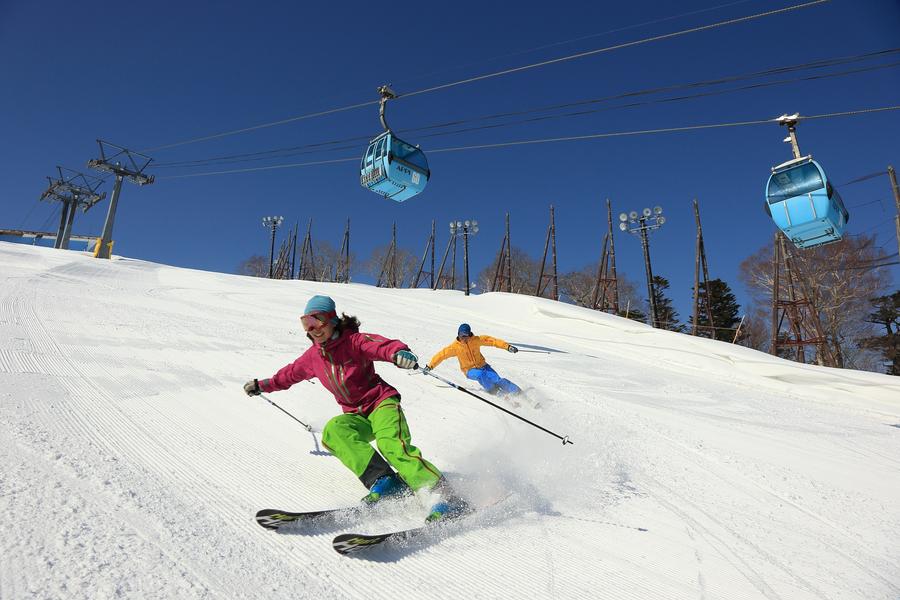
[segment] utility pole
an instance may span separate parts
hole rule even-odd
[[[652,210],[648,208],[644,208],[640,217],[635,210],[627,214],[622,212],[619,217],[620,221],[619,227],[622,231],[632,233],[640,236],[644,258],[650,308],[651,327],[658,327],[659,318],[653,284],[653,277],[650,258],[648,232],[660,228],[665,222],[665,218],[662,214],[662,207],[657,206]]]
[[[274,254],[274,248],[277,228],[283,223],[283,216],[267,216],[262,219],[262,225],[271,230],[271,239],[270,258],[268,274],[269,279],[273,278]]]
[[[100,158],[88,160],[87,167],[115,175],[114,187],[103,229],[96,254],[97,258],[109,259],[111,255],[112,234],[122,182],[125,179],[140,186],[152,184],[155,177],[143,173],[152,160],[146,156],[98,139]],[[119,151],[109,157],[106,156],[105,147],[110,147]],[[139,156],[139,160],[134,159]],[[125,161],[125,166],[121,163]]]
[[[54,247],[58,249],[68,249],[71,236],[75,210],[80,206],[84,213],[95,204],[105,198],[105,193],[96,193],[103,181],[91,176],[91,182],[85,175],[72,171],[73,174],[68,177],[64,175],[62,167],[56,166],[59,174],[58,180],[48,177],[50,185],[41,195],[41,200],[56,200],[63,204],[60,221]]]

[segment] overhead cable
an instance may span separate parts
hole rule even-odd
[[[433,125],[398,130],[399,133],[412,133],[482,121],[598,103],[610,100],[620,99],[682,89],[688,89],[731,82],[774,74],[848,63],[893,53],[900,53],[900,47],[886,50],[848,57],[821,60],[784,67],[778,67],[752,73],[621,93],[603,97],[466,119],[462,119]],[[839,77],[886,68],[900,67],[900,61],[885,64],[838,72],[767,82],[762,82],[734,88],[702,92],[695,94],[632,103],[589,110],[533,118],[430,134],[422,137],[436,137],[548,120],[582,116],[599,112],[655,104],[681,101],[754,89],[783,85],[800,81],[809,81]],[[338,145],[368,140],[370,136],[355,137],[261,151],[191,160],[156,163],[153,168],[184,168],[282,158],[315,152],[349,149],[351,147]]]
[[[770,119],[757,120],[726,123],[708,124],[617,132],[612,132],[517,141],[472,145],[430,150],[428,154],[507,147],[547,143],[619,137],[700,130],[776,123],[777,119]],[[157,179],[174,179],[223,174],[258,171],[359,161],[359,156],[338,159],[288,164],[210,172],[157,177]],[[806,116],[800,116],[797,121],[851,116],[889,111],[900,110],[900,105]]]
[[[727,26],[794,11],[826,3],[831,0],[813,0],[804,3],[751,15],[646,38],[531,64],[486,74],[399,95],[398,98],[410,97],[510,74],[626,48]],[[293,117],[272,122],[214,134],[140,150],[146,153],[224,137],[303,120],[337,113],[378,104],[379,99]]]

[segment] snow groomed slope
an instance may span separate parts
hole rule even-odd
[[[82,254],[0,242],[0,598],[380,598],[402,594],[418,598],[756,598],[779,599],[897,598],[900,594],[900,474],[900,382],[885,375],[801,365],[731,345],[648,328],[635,322],[542,299],[504,294],[463,297],[462,293],[259,279],[187,270],[128,259],[96,260]],[[341,557],[331,550],[330,540],[342,531],[377,531],[420,524],[426,510],[413,499],[381,508],[363,518],[276,533],[260,529],[252,517],[262,507],[310,510],[354,503],[366,490],[322,447],[318,431],[339,409],[318,383],[304,383],[270,397],[314,427],[312,434],[263,401],[246,397],[240,387],[248,378],[268,376],[308,347],[296,317],[314,292],[332,295],[341,310],[359,316],[365,330],[403,339],[424,358],[451,341],[459,322],[542,353],[489,353],[497,371],[530,389],[542,407],[514,409],[525,417],[571,438],[570,446],[435,380],[380,364],[379,373],[400,390],[416,444],[472,498],[505,500],[438,537],[362,559]],[[450,360],[436,373],[471,388]]]

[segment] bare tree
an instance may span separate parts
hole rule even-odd
[[[540,261],[532,258],[521,248],[515,246],[511,247],[511,293],[533,295],[541,267]],[[482,290],[490,290],[497,270],[500,253],[498,252],[490,265],[482,270],[477,277],[478,284]],[[451,268],[449,263],[445,268],[445,275]]]
[[[237,274],[257,277],[268,277],[269,259],[261,255],[254,255],[240,263],[237,269]]]
[[[887,274],[874,267],[888,257],[875,244],[875,236],[845,237],[841,242],[804,250],[792,249],[792,255],[799,272],[794,276],[802,277],[816,307],[836,360],[837,366],[860,367],[867,361],[859,353],[859,340],[871,334],[871,324],[866,322],[865,315],[871,308],[871,298],[883,294],[887,288]],[[773,282],[772,261],[772,245],[767,245],[741,263],[740,275],[760,313],[770,312]],[[789,297],[786,287],[779,293],[781,297]]]
[[[397,287],[405,287],[410,286],[419,266],[420,258],[414,255],[411,251],[398,247],[395,250]],[[391,248],[390,244],[375,248],[369,258],[362,266],[365,271],[377,279],[381,273],[386,258]]]
[[[339,248],[327,241],[323,240],[318,240],[313,243],[316,262],[317,273],[316,274],[318,280],[323,281],[335,281],[342,258]],[[354,262],[354,256],[351,252],[351,266]]]

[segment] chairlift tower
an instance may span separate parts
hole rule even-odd
[[[63,167],[57,166],[59,177],[55,179],[48,177],[50,184],[47,190],[42,193],[40,200],[53,200],[60,201],[63,206],[61,213],[60,222],[54,245],[56,249],[68,249],[72,231],[72,226],[76,209],[80,207],[84,213],[97,203],[106,197],[105,193],[97,193],[102,181],[91,176],[90,181],[87,176],[68,169],[72,174],[67,177],[63,172]]]
[[[148,185],[154,183],[154,176],[142,173],[153,159],[143,155],[98,139],[100,158],[88,160],[87,167],[115,175],[115,181],[111,199],[96,255],[97,258],[109,259],[111,254],[112,233],[122,182],[125,179],[140,186]],[[111,148],[118,151],[107,157],[106,148]]]
[[[650,260],[648,232],[659,228],[667,221],[662,214],[662,207],[657,206],[652,210],[648,208],[644,208],[640,217],[635,210],[627,214],[623,212],[619,215],[620,223],[620,230],[640,236],[644,258],[650,308],[650,319],[652,328],[658,327],[658,315],[654,290],[652,269]]]

